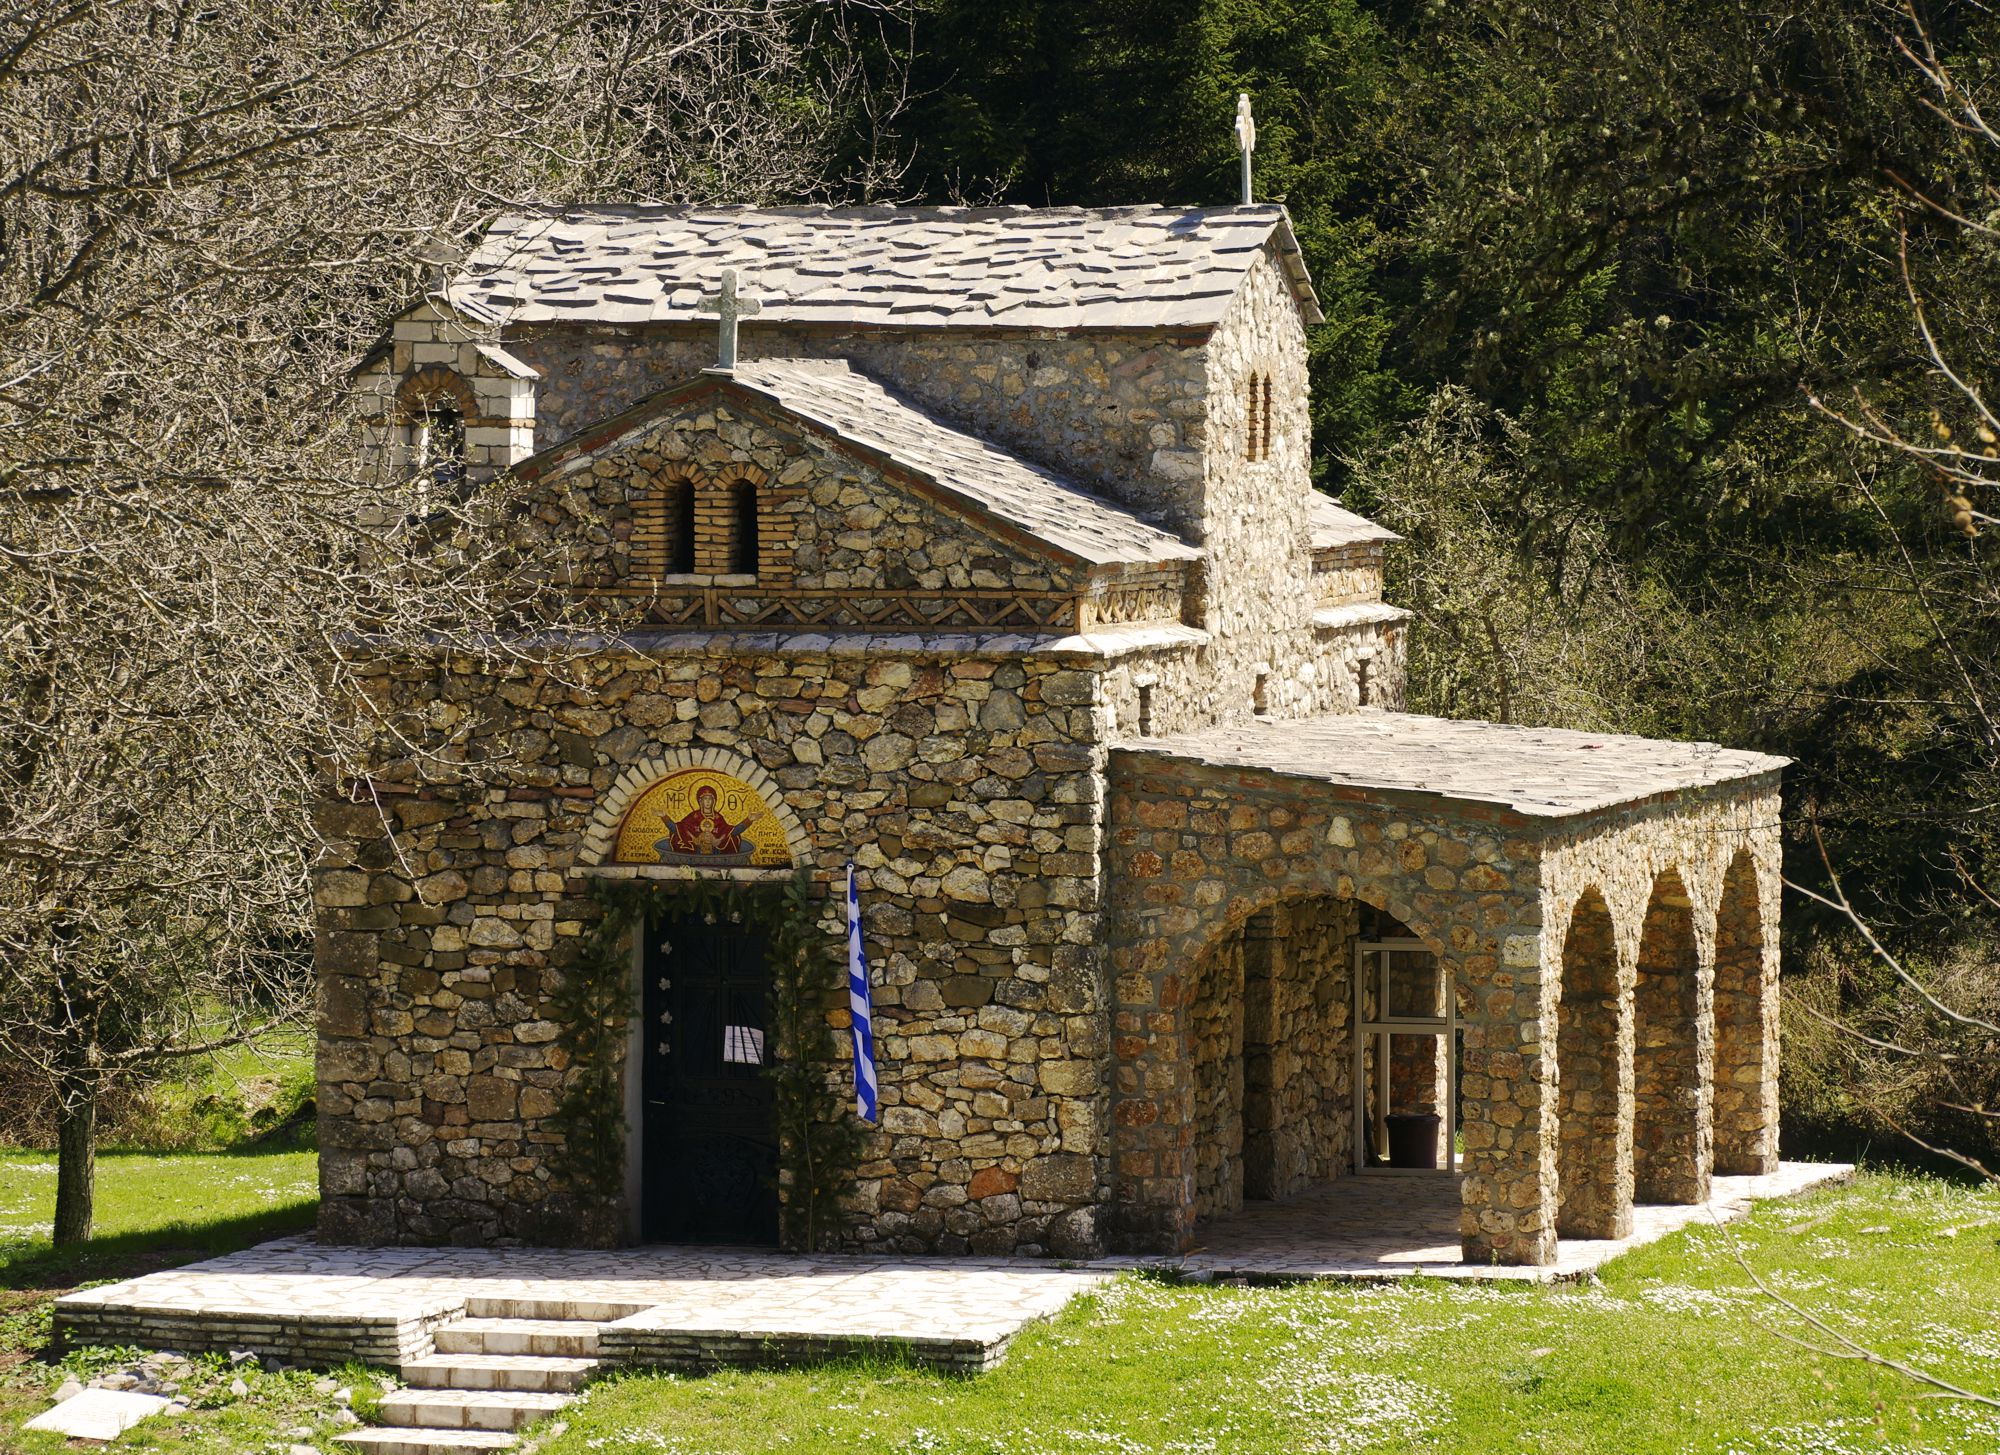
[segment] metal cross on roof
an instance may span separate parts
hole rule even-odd
[[[1235,125],[1241,156],[1241,203],[1246,206],[1252,204],[1252,156],[1256,142],[1256,130],[1250,99],[1247,93],[1239,93]]]
[[[737,327],[739,318],[761,312],[761,300],[751,296],[739,296],[737,292],[737,276],[735,270],[727,269],[722,272],[718,292],[697,299],[697,316],[714,315],[719,318],[717,369],[733,370],[737,357]]]

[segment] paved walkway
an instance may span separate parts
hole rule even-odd
[[[1551,1268],[1515,1268],[1458,1263],[1456,1178],[1365,1174],[1332,1182],[1288,1202],[1254,1204],[1240,1215],[1202,1228],[1202,1246],[1179,1258],[1112,1258],[1075,1268],[1027,1260],[802,1257],[734,1249],[657,1247],[619,1250],[354,1248],[288,1238],[211,1261],[68,1295],[57,1303],[58,1330],[68,1341],[177,1349],[246,1349],[304,1365],[353,1359],[391,1367],[432,1355],[437,1331],[467,1319],[577,1320],[595,1324],[604,1361],[691,1367],[810,1359],[871,1348],[899,1347],[920,1361],[969,1373],[994,1366],[1018,1331],[1123,1270],[1145,1266],[1266,1282],[1306,1278],[1378,1280],[1418,1274],[1450,1278],[1545,1281],[1577,1277],[1627,1250],[1699,1221],[1740,1217],[1753,1200],[1787,1195],[1850,1175],[1843,1165],[1787,1164],[1769,1177],[1718,1177],[1709,1207],[1641,1207],[1634,1236],[1620,1241],[1564,1241]]]
[[[1851,1165],[1783,1163],[1772,1175],[1715,1177],[1711,1202],[1704,1207],[1644,1205],[1635,1208],[1633,1236],[1619,1240],[1560,1239],[1556,1264],[1534,1268],[1468,1264],[1459,1261],[1459,1178],[1444,1174],[1367,1173],[1322,1184],[1287,1202],[1250,1202],[1242,1213],[1198,1227],[1196,1250],[1177,1259],[1123,1259],[1115,1263],[1172,1267],[1187,1272],[1255,1280],[1340,1279],[1371,1281],[1416,1275],[1486,1281],[1558,1281],[1580,1277],[1632,1248],[1650,1243],[1691,1224],[1735,1220],[1755,1201],[1785,1196],[1852,1176]]]

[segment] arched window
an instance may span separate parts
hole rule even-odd
[[[689,479],[684,478],[668,482],[667,541],[667,570],[669,574],[692,574],[696,568],[695,534],[696,500],[695,483]]]
[[[447,398],[433,398],[420,405],[415,421],[415,445],[418,468],[439,489],[454,490],[464,483],[466,469],[466,424],[463,412],[455,402]]]
[[[397,410],[411,472],[420,479],[425,490],[459,491],[467,481],[468,451],[467,426],[476,422],[477,408],[471,387],[463,377],[443,366],[431,364],[404,380],[397,390]]]
[[[755,575],[758,570],[758,511],[757,488],[752,480],[738,480],[731,487],[731,521],[729,570],[734,575]]]

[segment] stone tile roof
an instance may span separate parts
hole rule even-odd
[[[733,383],[769,398],[787,413],[821,426],[843,441],[879,455],[957,498],[976,514],[988,514],[1092,565],[1197,560],[1198,549],[1107,500],[1079,489],[1052,472],[1006,452],[917,409],[841,360],[765,359],[738,363]]]
[[[827,434],[844,447],[875,458],[934,487],[959,512],[977,523],[983,516],[1002,529],[1027,536],[1087,565],[1173,564],[1200,559],[1200,550],[1121,506],[1074,485],[1048,469],[1017,457],[916,408],[843,360],[781,358],[740,362],[733,371],[707,370],[536,454],[513,468],[526,477],[559,474],[608,449],[708,389],[735,391]]]
[[[1316,551],[1361,544],[1398,542],[1405,539],[1397,533],[1341,506],[1329,497],[1316,490],[1312,494],[1309,512],[1310,548]]]
[[[1123,741],[1115,750],[1122,755],[1187,761],[1224,769],[1255,770],[1358,789],[1408,793],[1504,807],[1526,817],[1552,819],[1575,817],[1686,790],[1699,790],[1776,774],[1789,759],[1695,743],[1368,711],[1300,720],[1258,720],[1195,733]]]
[[[515,324],[563,322],[638,324],[695,320],[697,298],[715,288],[725,267],[737,270],[741,291],[762,301],[762,312],[744,325],[816,323],[897,327],[1206,328],[1217,323],[1261,248],[1274,245],[1307,323],[1323,321],[1287,215],[1280,205],[1216,208],[683,207],[596,207],[505,215],[494,223],[449,289],[455,301]]]

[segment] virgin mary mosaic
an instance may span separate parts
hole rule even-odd
[[[785,834],[760,793],[745,781],[712,768],[691,768],[669,774],[648,787],[632,804],[621,826],[615,852],[616,862],[717,867],[788,868],[792,861]]]

